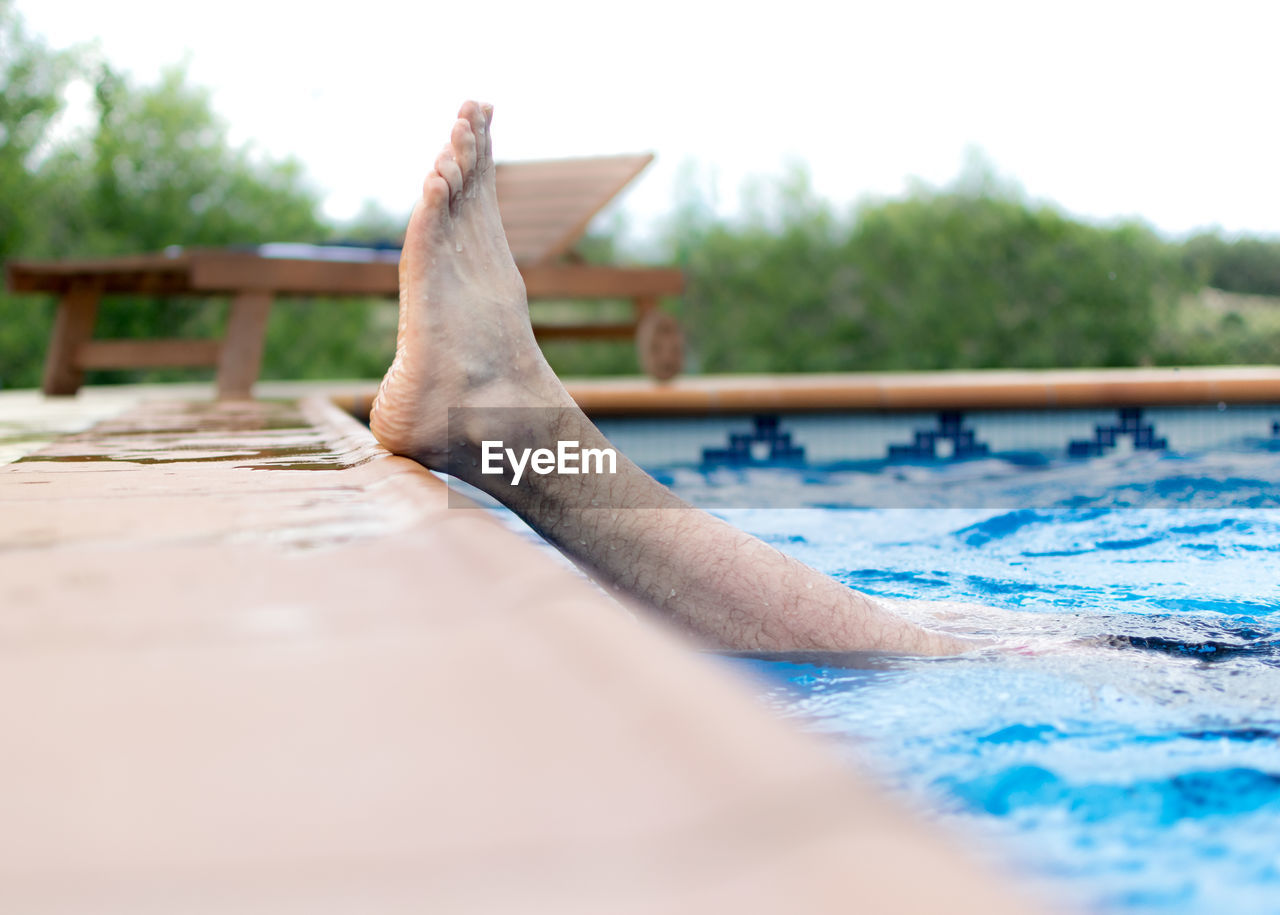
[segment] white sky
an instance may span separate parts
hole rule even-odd
[[[192,82],[208,87],[235,140],[303,161],[333,218],[350,217],[367,197],[405,214],[463,99],[473,96],[496,104],[495,151],[501,160],[654,151],[659,157],[621,204],[636,231],[675,209],[676,177],[687,160],[716,185],[723,212],[733,212],[737,190],[747,176],[779,177],[792,159],[807,162],[819,193],[839,204],[905,190],[912,176],[938,185],[953,178],[974,145],[1030,195],[1091,219],[1138,216],[1170,235],[1216,224],[1229,232],[1280,233],[1279,2],[1258,2],[884,2],[608,2],[445,3],[432,0],[176,3],[171,0],[16,0],[29,28],[57,47],[96,40],[105,58],[144,81],[186,58]]]

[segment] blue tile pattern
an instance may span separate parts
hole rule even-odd
[[[891,462],[934,462],[976,457],[994,457],[1021,464],[1066,458],[1083,459],[1129,450],[1192,455],[1218,449],[1280,451],[1280,404],[1170,406],[1013,411],[813,413],[676,417],[602,417],[598,423],[620,451],[646,467],[834,467]]]
[[[915,430],[912,444],[888,444],[887,460],[916,460],[959,459],[986,456],[990,453],[989,445],[978,440],[973,429],[964,428],[963,414],[957,411],[942,411],[937,416],[937,429]],[[951,447],[939,454],[939,442],[947,442]]]
[[[1154,424],[1150,422],[1142,423],[1142,410],[1138,408],[1120,409],[1118,422],[1105,425],[1101,424],[1095,425],[1095,433],[1092,440],[1071,440],[1068,447],[1068,455],[1072,457],[1088,457],[1101,455],[1114,448],[1121,436],[1130,436],[1134,450],[1167,450],[1168,442],[1166,438],[1156,436]]]
[[[756,415],[754,419],[754,429],[751,433],[730,432],[728,446],[702,449],[702,464],[707,465],[748,466],[804,465],[805,460],[805,449],[792,442],[792,433],[781,430],[778,415]]]

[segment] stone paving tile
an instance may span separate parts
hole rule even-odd
[[[482,512],[448,509],[443,484],[415,464],[379,451],[360,427],[321,401],[229,407],[142,404],[0,469],[0,730],[0,912],[431,912],[664,913],[736,911],[1023,912],[1027,906],[815,743],[765,714],[742,688],[654,623],[638,620]],[[312,450],[267,460],[260,452],[271,443]]]

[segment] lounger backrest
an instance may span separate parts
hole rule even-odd
[[[513,255],[518,263],[531,265],[549,262],[567,255],[585,232],[593,217],[652,161],[652,154],[507,163],[497,165],[497,188],[502,219]]]

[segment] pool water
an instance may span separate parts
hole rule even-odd
[[[761,694],[780,713],[835,739],[931,816],[962,833],[981,836],[994,857],[1034,876],[1052,900],[1101,912],[1280,912],[1280,511],[1280,454],[1259,446],[1209,455],[1131,454],[1084,462],[1057,459],[1021,464],[992,460],[832,472],[762,467],[728,473],[658,468],[679,493],[852,587],[900,603],[903,612],[949,630],[998,637],[1023,650],[987,650],[949,659],[794,658],[725,660],[759,678]],[[771,491],[789,508],[758,507]],[[883,493],[910,484],[911,498]]]

